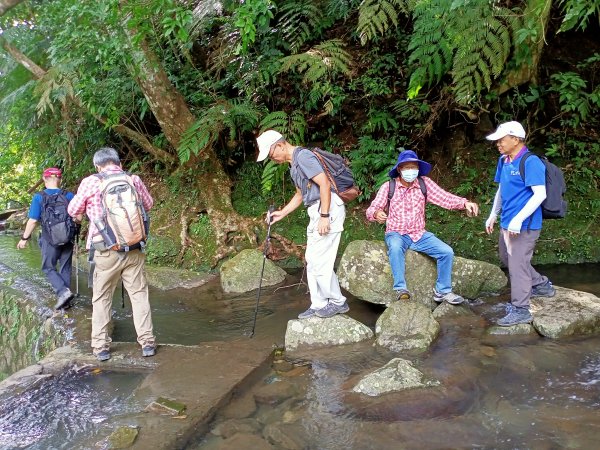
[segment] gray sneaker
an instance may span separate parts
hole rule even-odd
[[[66,307],[69,302],[74,296],[72,292],[69,288],[65,288],[65,290],[61,292],[58,296],[58,300],[56,304],[55,305],[55,309],[57,310]]]
[[[149,346],[144,346],[142,350],[142,355],[145,357],[150,357],[155,355],[156,351],[156,347],[152,345],[147,345]]]
[[[532,323],[533,318],[528,308],[518,307],[513,306],[511,311],[505,316],[497,321],[497,325],[506,327],[524,323]]]
[[[310,308],[305,311],[299,314],[298,317],[300,319],[304,319],[309,318],[315,316],[315,314],[317,310],[315,309]]]
[[[458,305],[464,302],[464,298],[452,292],[444,293],[440,293],[434,289],[434,296],[433,298],[436,303],[441,303],[445,301],[453,305]]]
[[[552,297],[556,295],[556,291],[551,282],[549,280],[544,283],[539,284],[532,287],[531,297]]]
[[[96,357],[98,361],[108,361],[106,360],[110,359],[111,355],[109,350],[103,350],[95,354]]]
[[[341,314],[345,313],[349,311],[349,307],[346,301],[341,305],[337,305],[331,302],[329,302],[326,306],[316,311],[315,313],[318,317],[323,318],[328,318],[333,316],[337,314]]]

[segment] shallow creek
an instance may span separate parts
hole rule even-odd
[[[473,316],[442,319],[442,334],[428,352],[422,354],[394,355],[369,343],[285,355],[285,359],[295,367],[285,371],[266,367],[237,391],[230,404],[218,412],[208,434],[198,434],[187,447],[194,449],[223,448],[223,427],[231,417],[245,417],[254,436],[281,436],[278,448],[284,448],[337,449],[457,448],[597,448],[600,437],[600,337],[576,338],[555,341],[535,336],[486,336],[485,330],[504,310],[498,303],[506,300],[506,295],[471,302]],[[75,448],[89,448],[111,407],[123,414],[140,407],[128,393],[144,376],[140,374],[101,373],[73,370],[53,382],[51,389],[30,391],[0,404],[0,448]],[[251,328],[256,294],[225,295],[216,279],[199,288],[168,291],[151,290],[154,325],[159,342],[188,345],[211,341],[225,341],[246,336]],[[387,363],[396,355],[412,360],[419,369],[442,383],[439,388],[408,391],[375,399],[362,398],[348,394],[358,377]],[[283,346],[286,322],[308,306],[306,286],[298,283],[302,273],[291,274],[283,287],[262,290],[256,333],[271,338],[274,346]],[[571,266],[563,265],[539,268],[557,285],[590,292],[600,296],[600,264]],[[23,276],[43,286],[45,282],[39,270],[39,251],[32,246],[17,254],[15,237],[0,236],[0,261]],[[114,300],[114,341],[135,341],[128,302],[123,310],[119,290]],[[350,316],[373,328],[382,308],[349,297]],[[285,393],[278,401],[253,403],[254,394],[277,383]],[[73,308],[89,308],[90,295],[83,272],[79,279],[80,294]]]

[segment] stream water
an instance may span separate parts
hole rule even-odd
[[[329,449],[462,448],[552,449],[563,448],[596,449],[600,440],[600,337],[580,337],[556,341],[536,336],[488,336],[485,332],[491,320],[503,313],[500,304],[505,295],[471,303],[473,315],[443,319],[441,335],[427,353],[416,355],[394,355],[369,343],[327,349],[286,356],[295,368],[287,373],[266,368],[256,381],[243,386],[227,408],[217,413],[212,430],[222,427],[232,416],[227,410],[243,408],[249,398],[272,384],[292,393],[271,404],[259,404],[245,416],[256,435],[285,436],[288,448]],[[247,334],[251,326],[256,294],[225,295],[216,279],[199,288],[164,292],[151,290],[155,331],[160,342],[184,344],[233,339]],[[419,369],[442,383],[440,388],[408,391],[368,400],[349,393],[359,376],[380,367],[396,356],[412,360]],[[256,332],[272,338],[275,345],[282,346],[286,323],[307,306],[306,285],[298,284],[301,273],[290,275],[285,288],[269,288],[262,291]],[[560,265],[538,268],[556,284],[600,295],[600,264]],[[34,247],[17,254],[15,237],[0,236],[1,262],[43,285],[43,278],[39,276],[39,252]],[[114,341],[131,341],[135,339],[129,308],[122,309],[118,292],[114,304]],[[349,297],[350,316],[373,328],[383,308]],[[24,414],[19,415],[22,422],[12,420],[18,412],[8,411],[0,406],[0,427],[27,442],[30,422]],[[196,436],[188,448],[197,449],[223,448],[222,433],[210,432]],[[48,419],[39,419],[60,435],[73,433],[67,429],[95,433],[79,421],[67,426]],[[61,397],[61,388],[35,399],[41,411]],[[74,308],[89,307],[89,293],[82,273],[79,284],[81,295]],[[88,375],[78,377],[76,391],[96,390],[95,378]],[[103,390],[118,389],[129,382],[106,375]],[[65,416],[76,414],[77,403],[63,402]],[[120,397],[120,402],[127,405],[129,400]]]

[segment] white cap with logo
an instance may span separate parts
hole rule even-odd
[[[282,134],[274,130],[267,130],[258,136],[256,140],[258,145],[259,150],[259,154],[257,158],[258,162],[262,161],[268,157],[270,149],[272,145],[283,137]]]
[[[501,139],[507,135],[509,135],[524,139],[526,137],[526,133],[522,125],[518,122],[514,121],[504,123],[500,124],[495,132],[485,137],[487,140],[494,141]]]

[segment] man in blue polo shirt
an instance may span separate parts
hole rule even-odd
[[[58,300],[55,306],[57,310],[67,307],[70,301],[74,296],[70,289],[73,246],[73,242],[69,242],[59,245],[52,245],[46,231],[42,226],[42,235],[40,241],[42,256],[42,270],[56,293]],[[43,173],[45,188],[43,192],[37,193],[33,196],[28,215],[29,219],[17,247],[23,249],[31,237],[38,222],[42,221],[43,214],[44,196],[55,196],[62,192],[68,202],[74,197],[74,193],[62,191],[60,187],[62,172],[57,168],[46,168]],[[67,213],[67,220],[72,220]]]
[[[492,233],[497,216],[501,211],[499,243],[499,258],[508,268],[511,287],[511,300],[507,307],[507,314],[496,323],[501,326],[510,326],[522,323],[529,323],[533,320],[530,310],[530,297],[537,296],[551,297],[555,295],[555,290],[548,278],[539,274],[531,265],[531,259],[542,228],[542,217],[541,204],[546,197],[545,176],[545,166],[537,156],[531,156],[525,160],[525,180],[521,177],[519,166],[521,158],[528,150],[524,143],[526,132],[520,123],[512,121],[500,125],[495,132],[487,136],[488,140],[495,141],[500,154],[494,181],[499,184],[490,215],[485,224],[487,234]]]

